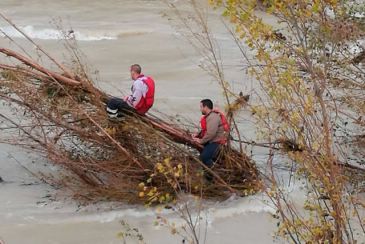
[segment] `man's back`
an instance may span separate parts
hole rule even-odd
[[[218,142],[225,138],[225,133],[224,128],[222,122],[221,116],[220,114],[215,112],[210,112],[206,117],[206,130],[205,134],[202,139],[201,143],[204,144],[208,142]]]

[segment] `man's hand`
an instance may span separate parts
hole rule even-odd
[[[193,138],[193,141],[199,144],[201,144],[201,139],[199,138]]]
[[[129,97],[130,96],[126,96],[122,99],[125,101],[127,101]]]

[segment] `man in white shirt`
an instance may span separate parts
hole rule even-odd
[[[153,106],[154,100],[155,87],[154,80],[150,77],[144,76],[140,65],[135,64],[130,67],[131,79],[134,81],[131,90],[132,94],[128,96],[123,99],[117,98],[113,98],[108,101],[107,108],[107,112],[110,118],[118,117],[122,117],[125,112],[129,113],[131,112],[135,112],[141,115],[143,115]]]

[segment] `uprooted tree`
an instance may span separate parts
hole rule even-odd
[[[105,109],[105,102],[111,97],[95,86],[86,71],[86,65],[82,63],[79,51],[75,47],[75,40],[65,38],[66,48],[70,51],[72,62],[68,65],[58,62],[53,58],[4,16],[1,16],[28,39],[31,45],[36,45],[39,57],[33,58],[22,48],[22,53],[0,47],[0,53],[4,55],[4,60],[11,60],[0,64],[1,75],[0,84],[0,100],[9,108],[8,113],[1,113],[0,116],[3,123],[14,130],[2,142],[18,145],[43,153],[50,162],[59,166],[59,173],[40,174],[44,179],[60,186],[66,186],[73,190],[75,196],[88,201],[113,200],[130,202],[167,203],[175,200],[179,193],[185,192],[207,197],[220,197],[228,196],[233,192],[241,195],[254,192],[258,189],[260,182],[258,174],[253,162],[243,153],[237,151],[230,147],[224,147],[214,168],[210,169],[204,166],[197,156],[202,147],[192,140],[188,131],[165,118],[165,121],[152,115],[144,116],[135,115],[126,117],[124,122],[109,121]],[[212,184],[204,184],[202,175],[205,170],[211,173],[216,181]],[[56,65],[57,69],[52,70],[38,63],[40,57],[47,59],[49,64]]]

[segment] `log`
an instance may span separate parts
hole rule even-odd
[[[44,54],[64,72],[68,78],[75,79],[75,76],[72,75],[72,72],[67,69],[63,65],[59,63],[44,50],[36,43],[24,32],[8,18],[4,15],[1,13],[0,12],[0,17],[4,19],[7,22],[22,35],[29,41],[39,50]]]
[[[174,138],[175,141],[186,144],[200,151],[204,148],[203,147],[202,145],[195,142],[192,138],[189,133],[182,129],[179,129],[175,128],[171,125],[162,121],[158,121],[155,119],[149,116],[145,116],[146,121],[150,123],[153,127],[158,129],[164,132]]]
[[[81,85],[81,82],[66,77],[60,74],[50,71],[50,70],[43,67],[34,61],[20,54],[8,49],[4,48],[0,48],[0,52],[5,54],[6,55],[14,58],[17,59],[26,65],[33,68],[46,75],[58,81],[67,85],[70,85],[77,86]]]

